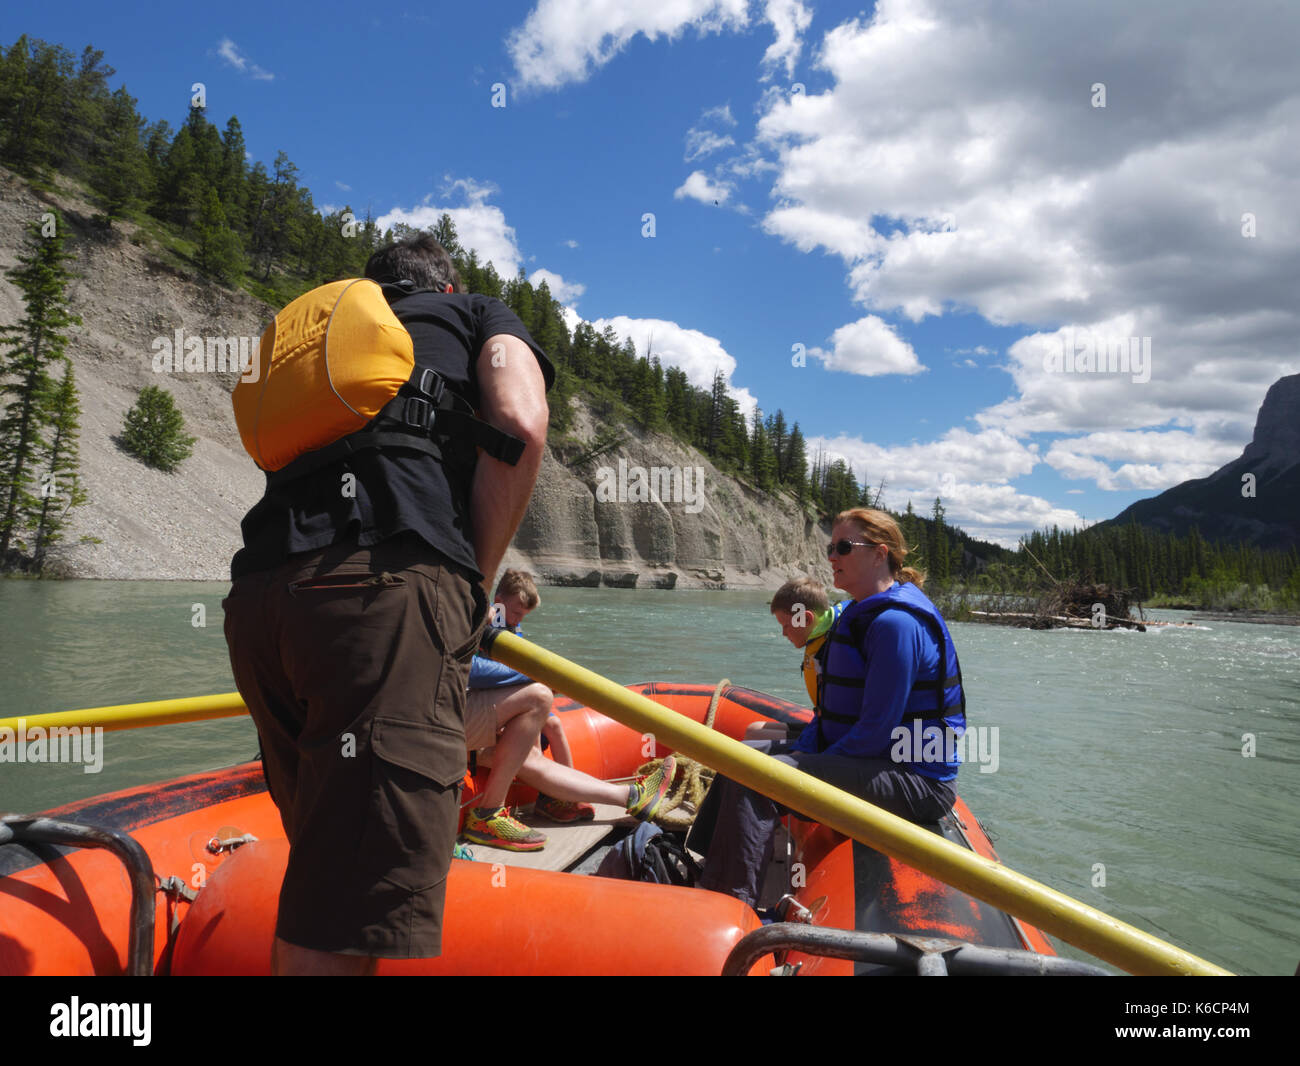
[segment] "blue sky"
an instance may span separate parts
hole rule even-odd
[[[1291,73],[1299,16],[1274,4],[1040,3],[1010,14],[993,0],[887,0],[863,7],[810,0],[670,0],[542,3],[367,9],[354,4],[62,5],[0,14],[0,42],[27,33],[79,51],[87,42],[102,50],[147,117],[182,123],[194,82],[205,84],[210,121],[239,116],[252,157],[269,165],[285,150],[318,203],[420,224],[450,210],[463,237],[505,272],[543,276],[581,317],[617,328],[705,385],[722,368],[743,402],[786,417],[884,491],[891,508],[944,496],[951,522],[1008,545],[1029,528],[1089,522],[1237,457],[1269,384],[1299,369],[1296,304],[1300,89]],[[1088,372],[1084,355],[1111,347],[1116,363]]]

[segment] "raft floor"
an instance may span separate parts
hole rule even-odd
[[[532,812],[525,812],[520,819],[527,825],[545,834],[547,838],[545,848],[532,852],[517,852],[470,842],[475,861],[557,871],[564,871],[574,864],[612,832],[616,826],[634,825],[636,820],[627,815],[623,808],[611,805],[594,804],[596,815],[594,821],[558,824]]]

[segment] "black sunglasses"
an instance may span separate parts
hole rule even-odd
[[[826,548],[826,555],[829,556],[836,553],[841,556],[847,556],[851,551],[854,546],[868,546],[872,547],[879,546],[879,542],[859,542],[842,539],[841,540],[829,543]]]

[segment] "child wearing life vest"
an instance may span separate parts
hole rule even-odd
[[[783,636],[795,647],[804,651],[801,669],[807,691],[815,713],[819,713],[820,703],[819,680],[822,672],[823,650],[832,625],[847,601],[839,601],[832,607],[825,587],[818,581],[808,577],[789,580],[779,588],[771,601],[770,609],[781,627]],[[805,727],[774,722],[756,722],[747,727],[745,740],[791,740]]]

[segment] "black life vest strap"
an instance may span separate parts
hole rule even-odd
[[[433,369],[416,366],[408,380],[365,428],[321,448],[303,454],[279,470],[267,473],[268,488],[275,489],[340,461],[358,452],[376,448],[397,448],[421,452],[445,464],[449,457],[443,446],[453,439],[479,447],[492,457],[513,466],[521,457],[525,446],[523,441],[476,417],[467,401],[446,387],[445,379]]]
[[[921,710],[905,711],[902,717],[902,721],[932,719],[946,716],[937,714],[935,709]],[[859,715],[843,714],[822,709],[820,713],[826,720],[848,724],[851,724],[859,720]]]
[[[422,452],[441,462],[443,458],[442,450],[434,441],[401,431],[361,431],[343,438],[323,448],[306,453],[279,470],[266,472],[268,489],[278,489],[291,482],[334,464],[360,452],[380,448],[399,448]]]
[[[960,712],[964,717],[966,710],[966,699],[959,662],[956,675],[946,675],[947,660],[947,643],[942,626],[928,613],[913,605],[899,602],[888,602],[851,619],[848,628],[848,635],[840,634],[837,623],[824,647],[829,647],[831,641],[852,645],[861,653],[869,627],[884,611],[892,609],[903,610],[922,621],[936,639],[939,655],[939,668],[945,675],[941,680],[915,681],[910,692],[938,691],[940,695],[938,708],[904,711],[902,721],[945,718],[951,712],[943,704],[948,689],[961,685]],[[865,677],[843,677],[822,672],[819,685],[833,684],[843,687],[862,689],[865,684]],[[827,711],[824,707],[819,707],[820,714],[830,721],[850,724],[857,721],[859,716]]]

